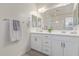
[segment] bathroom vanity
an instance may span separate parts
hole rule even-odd
[[[60,31],[54,31],[50,33],[48,32],[38,32],[32,31],[31,34],[31,48],[42,53],[47,54],[45,55],[56,56],[78,56],[79,54],[79,34],[78,33],[74,34],[76,33],[71,34],[70,32],[64,33]]]
[[[78,12],[77,13],[78,9],[77,10],[78,5],[76,4],[68,4],[70,5],[66,5],[59,7],[58,7],[54,9],[50,8],[46,11],[42,13],[38,12],[40,11],[36,12],[39,14],[36,16],[32,16],[31,19],[31,31],[32,29],[31,34],[31,48],[47,55],[54,56],[79,56],[79,32],[78,34],[79,30],[77,31],[76,31],[77,29],[75,28],[78,24],[79,25]],[[50,29],[53,31],[49,33],[49,32],[45,30],[49,30]],[[35,30],[37,31],[33,31],[33,29]],[[39,8],[36,9],[39,10]],[[65,30],[67,31],[62,31]],[[79,27],[78,25],[78,29]],[[42,30],[39,30],[40,29]]]

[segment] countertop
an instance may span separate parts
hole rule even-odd
[[[74,36],[79,36],[79,32],[71,30],[52,30],[52,32],[48,32],[47,30],[40,31],[32,30],[31,33],[35,33],[44,34],[50,34],[61,35]]]

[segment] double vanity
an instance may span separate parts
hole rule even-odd
[[[31,31],[31,48],[35,50],[50,56],[78,56],[79,54],[79,33],[78,32],[70,31],[66,31],[52,30],[52,32],[49,32],[44,30],[44,31],[39,32],[41,31]]]
[[[48,7],[50,8],[46,7],[48,8],[47,11],[46,11],[42,13],[39,13],[41,12],[37,11],[37,14],[32,14],[31,17],[31,31],[32,29],[31,34],[31,48],[44,54],[52,56],[79,56],[79,22],[78,7],[77,9],[78,5],[79,4],[70,4],[66,5],[54,8]],[[37,8],[37,10],[38,10],[41,8]],[[44,7],[43,4],[42,7]]]

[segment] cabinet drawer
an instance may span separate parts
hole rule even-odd
[[[46,44],[52,43],[51,42],[51,40],[47,39],[43,39],[42,42]]]
[[[52,36],[50,35],[45,34],[41,36],[45,37],[43,38],[50,38]]]
[[[43,38],[42,43],[45,45],[50,45],[51,44],[51,40],[50,37],[51,39],[50,35],[44,35]]]
[[[42,52],[48,55],[51,55],[51,48],[47,47],[44,47],[43,45]]]
[[[51,46],[46,45],[42,45],[42,48],[50,50],[51,48]]]
[[[31,34],[31,37],[42,37],[42,35],[40,34]]]
[[[43,42],[42,45],[47,47],[51,47],[51,43],[49,42]]]

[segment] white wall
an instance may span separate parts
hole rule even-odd
[[[28,20],[28,16],[29,16],[31,11],[33,10],[34,4],[0,4],[0,20],[7,18],[8,19],[16,19],[21,21],[22,23],[21,22],[22,26],[21,24],[22,28],[22,33],[23,37],[22,35],[22,40],[18,41],[19,42],[11,43],[6,45],[5,42],[5,40],[9,39],[8,34],[8,32],[7,33],[6,35],[5,33],[5,38],[4,39],[0,39],[0,55],[5,56],[3,55],[8,56],[15,56],[13,55],[17,56],[15,55],[21,55],[26,52],[30,49],[29,42],[29,29],[26,25],[26,24]],[[7,29],[5,30],[2,29],[2,31],[1,32],[3,31],[4,33],[4,31],[8,31],[8,30],[8,27],[4,26],[7,27],[3,29]],[[0,33],[0,34],[1,35],[3,34]],[[1,30],[1,26],[0,29]],[[24,22],[24,23],[23,24],[23,22]],[[1,42],[2,42],[2,43],[1,44]]]

